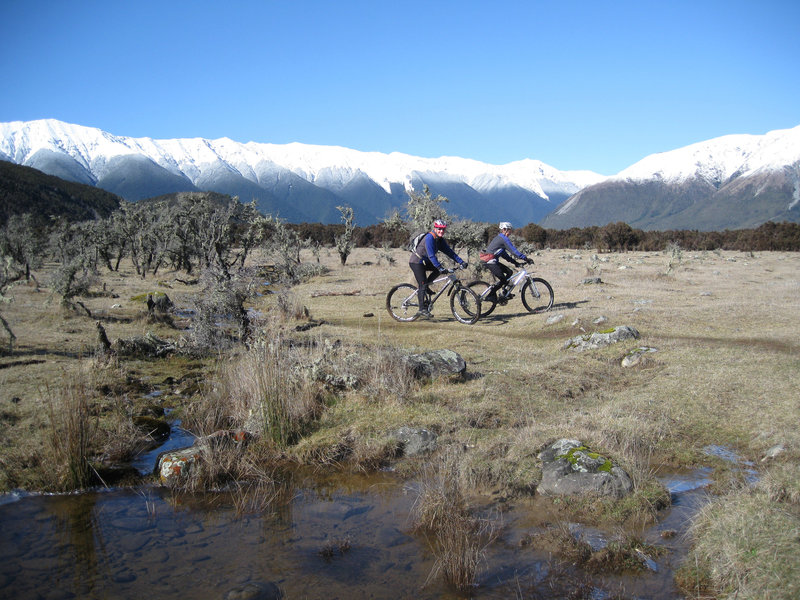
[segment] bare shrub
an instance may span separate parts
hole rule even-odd
[[[281,288],[276,297],[276,303],[280,316],[286,319],[300,320],[309,318],[310,314],[307,308],[303,305],[299,301],[289,288]]]
[[[246,342],[251,332],[250,318],[244,304],[252,292],[254,284],[253,273],[246,271],[240,271],[234,276],[214,268],[208,268],[203,271],[200,279],[204,289],[193,298],[195,316],[191,333],[193,345],[198,349],[219,351],[230,347],[234,341]]]

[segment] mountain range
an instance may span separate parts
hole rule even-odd
[[[208,190],[240,197],[244,203],[254,199],[259,209],[292,222],[340,223],[339,205],[352,206],[359,226],[375,223],[406,204],[409,190],[429,189],[448,198],[448,213],[477,221],[510,220],[521,225],[533,222],[552,228],[582,227],[620,221],[641,229],[713,229],[754,227],[768,220],[800,221],[800,127],[770,132],[762,136],[730,135],[647,157],[610,178],[590,171],[560,171],[538,160],[526,159],[498,166],[460,157],[422,158],[399,153],[362,152],[341,147],[298,144],[241,143],[225,138],[211,140],[199,138],[159,140],[118,136],[98,129],[48,119],[33,121],[0,123],[0,160],[28,166],[69,181],[92,185],[132,201],[176,192]]]
[[[226,138],[211,140],[197,138],[161,140],[117,136],[98,129],[49,120],[0,123],[0,159],[27,166],[67,180],[97,186],[131,201],[182,191],[214,191],[239,197],[244,203],[255,199],[259,209],[293,222],[340,223],[341,214],[336,206],[351,205],[359,225],[377,223],[408,201],[408,190],[420,190],[427,184],[432,192],[449,198],[448,213],[480,221],[495,221],[500,210],[504,218],[523,223],[539,221],[560,202],[589,184],[603,180],[603,176],[586,171],[562,172],[533,159],[497,166],[455,157],[428,159],[397,153],[361,152],[341,147],[289,144],[240,143]]]
[[[540,222],[543,227],[558,229],[606,224],[610,222],[623,221],[638,229],[694,229],[705,231],[729,229],[754,228],[768,221],[800,222],[800,126],[785,130],[776,130],[763,135],[728,135],[667,152],[651,155],[613,176],[582,189],[564,202]]]

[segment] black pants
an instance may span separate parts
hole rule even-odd
[[[428,285],[439,275],[439,270],[432,266],[427,266],[422,263],[408,263],[415,277],[418,288],[418,300],[420,309],[425,309],[429,308],[425,304],[425,294],[428,289]]]
[[[498,281],[495,285],[495,289],[498,289],[507,282],[508,278],[513,274],[513,270],[506,265],[499,262],[499,260],[497,261],[486,265],[488,269]]]

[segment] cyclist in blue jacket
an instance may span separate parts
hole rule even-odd
[[[414,275],[418,288],[419,316],[430,319],[431,315],[427,301],[428,285],[445,269],[438,260],[437,253],[441,252],[448,256],[461,266],[461,268],[466,268],[467,264],[452,250],[445,240],[444,236],[447,225],[445,221],[438,219],[434,222],[432,230],[426,234],[411,254],[409,261],[409,265]]]
[[[489,243],[486,248],[480,255],[481,260],[485,263],[488,269],[498,281],[491,286],[490,299],[496,294],[496,290],[501,288],[507,283],[509,278],[513,273],[512,269],[498,260],[502,258],[512,263],[516,266],[521,266],[512,256],[518,257],[521,261],[528,261],[528,257],[517,249],[508,237],[513,228],[510,222],[499,222],[499,232]],[[511,298],[509,296],[503,299]]]

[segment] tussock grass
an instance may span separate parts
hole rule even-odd
[[[455,451],[451,449],[442,453],[439,459],[425,467],[421,480],[418,498],[414,506],[414,526],[416,530],[428,535],[430,547],[436,559],[428,580],[441,575],[446,582],[460,590],[468,590],[474,585],[480,563],[484,555],[485,548],[492,538],[494,531],[492,523],[474,517],[470,514],[458,472],[459,459]]]
[[[321,410],[320,391],[315,382],[296,372],[295,367],[307,352],[302,348],[291,348],[280,332],[273,337],[261,337],[247,350],[233,360],[224,360],[217,364],[217,372],[199,401],[192,408],[189,418],[190,427],[202,435],[221,430],[237,429],[252,432],[281,450],[297,439],[304,428]]]
[[[53,474],[57,479],[56,485],[65,490],[82,489],[88,487],[92,479],[92,468],[89,462],[91,441],[97,430],[97,419],[92,416],[90,408],[92,393],[87,374],[77,373],[65,378],[61,385],[55,389],[45,388],[45,401],[48,409],[49,427],[48,439],[54,459]]]
[[[800,596],[800,563],[797,559],[800,530],[800,512],[796,503],[775,502],[774,490],[797,486],[797,472],[792,473],[773,474],[765,484],[752,489],[743,489],[720,498],[705,507],[694,520],[691,533],[694,540],[693,550],[678,574],[677,581],[685,592],[696,597],[710,590],[718,597],[762,598],[791,599]],[[783,478],[787,475],[790,483]]]

